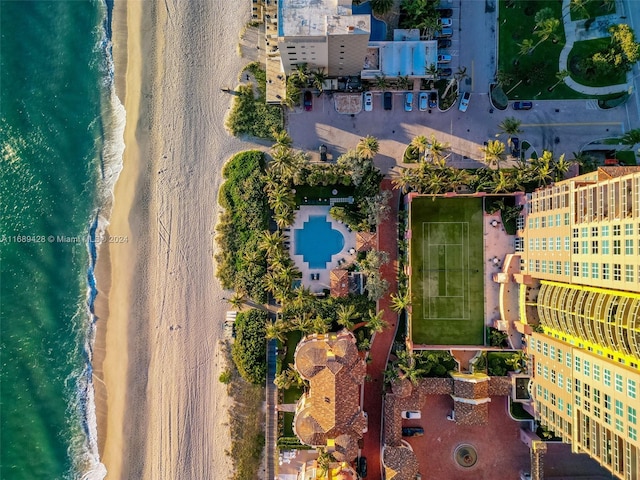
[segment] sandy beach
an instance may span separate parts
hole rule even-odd
[[[214,273],[214,228],[218,215],[217,196],[223,163],[234,153],[253,146],[229,136],[222,125],[231,100],[219,87],[236,83],[238,73],[246,62],[235,53],[239,33],[249,17],[249,5],[210,1],[127,2],[116,0],[113,20],[116,90],[127,111],[124,167],[116,186],[109,235],[127,235],[128,243],[101,247],[98,265],[98,332],[95,345],[94,370],[100,455],[109,479],[228,479],[232,464],[224,452],[229,446],[226,387],[217,380],[224,366],[219,343],[222,336],[222,323],[227,306]]]

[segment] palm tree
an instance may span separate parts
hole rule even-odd
[[[243,306],[245,300],[245,296],[243,293],[239,292],[234,292],[234,294],[228,299],[227,300],[230,305],[235,309],[237,310],[241,310]]]
[[[436,163],[444,158],[445,158],[444,152],[450,148],[450,144],[441,142],[436,138],[435,134],[432,134],[429,141],[427,149],[428,155],[431,159],[433,163]]]
[[[532,53],[534,48],[534,43],[532,39],[523,39],[522,43],[518,43],[519,49],[519,56],[525,55],[526,54],[528,55]]]
[[[411,300],[409,292],[405,292],[399,295],[391,294],[391,308],[395,313],[400,313],[411,305]]]
[[[640,142],[640,128],[636,128],[628,131],[621,137],[622,144],[631,148]]]
[[[570,12],[578,14],[579,13],[589,18],[590,16],[588,10],[586,6],[591,0],[571,0],[569,6]]]
[[[326,334],[330,329],[332,322],[330,318],[324,318],[318,314],[312,321],[311,328],[310,330],[314,333],[321,334]]]
[[[514,117],[507,117],[497,126],[501,131],[500,133],[496,134],[496,138],[505,133],[508,137],[509,144],[511,140],[511,136],[516,135],[523,132],[521,131],[520,126],[522,122]]]
[[[392,0],[370,0],[371,7],[374,14],[379,16],[383,15],[389,11],[393,7],[394,1]]]
[[[401,90],[407,90],[412,82],[409,78],[407,75],[398,77],[397,82],[398,88]]]
[[[489,140],[486,146],[480,147],[480,149],[485,155],[485,162],[489,165],[496,165],[499,170],[500,168],[500,161],[502,161],[506,158],[505,151],[505,144],[498,140]]]
[[[500,87],[504,86],[508,86],[512,84],[514,79],[513,75],[510,73],[503,70],[498,70],[496,74],[496,85]]]
[[[413,385],[417,386],[419,378],[427,371],[417,368],[417,364],[415,356],[412,352],[407,352],[405,349],[397,353],[398,360],[397,367],[400,372],[400,378],[409,380]]]
[[[374,137],[369,135],[359,141],[356,148],[356,152],[363,158],[367,159],[371,159],[378,153],[379,147],[379,141]]]
[[[596,170],[597,167],[596,160],[594,157],[582,151],[578,152],[573,152],[572,154],[574,158],[571,160],[579,165],[582,173]]]
[[[271,149],[289,149],[292,144],[292,139],[284,129],[277,131],[275,129],[272,133],[274,140],[274,144]]]
[[[384,329],[388,327],[388,323],[383,319],[384,311],[383,309],[377,313],[370,309],[369,314],[369,319],[367,323],[367,326],[371,332],[376,333],[381,333]]]
[[[282,320],[277,320],[274,322],[268,322],[266,325],[266,333],[265,335],[267,339],[276,339],[282,343],[286,342],[287,337],[286,333],[290,331],[290,326]]]
[[[465,66],[459,66],[458,69],[454,75],[454,79],[455,78],[457,82],[461,82],[468,77],[467,71],[467,67]]]
[[[299,388],[304,385],[304,381],[297,370],[295,368],[293,364],[289,364],[288,368],[281,371],[274,379],[274,383],[278,389],[283,390],[290,389],[293,385]]]
[[[410,189],[415,188],[417,179],[416,177],[415,170],[403,167],[401,167],[397,170],[392,172],[392,182],[395,188],[400,188],[403,194],[407,193]]]
[[[438,70],[437,65],[434,63],[430,63],[425,69],[425,74],[433,79],[437,78]]]
[[[328,77],[328,75],[324,73],[324,68],[322,67],[312,72],[312,82],[314,87],[321,93],[323,93],[324,83]]]
[[[544,150],[543,155],[535,159],[531,159],[531,164],[533,168],[533,173],[534,179],[538,181],[538,186],[546,185],[548,181],[552,180],[553,174],[553,166],[555,162],[553,156],[552,152]]]
[[[393,368],[389,368],[383,371],[383,381],[385,385],[389,385],[395,382],[399,377],[399,373],[397,369]]]
[[[277,231],[272,233],[267,230],[263,232],[258,244],[259,248],[267,253],[267,256],[274,256],[276,252],[282,249],[284,240],[284,236],[281,231]]]
[[[541,39],[533,46],[532,51],[536,49],[540,44],[552,37],[556,38],[556,32],[560,26],[560,20],[556,18],[548,18],[536,25],[537,30],[533,33]]]
[[[565,175],[569,170],[574,162],[565,159],[565,155],[561,154],[559,158],[553,162],[552,167],[554,174],[554,180],[559,181],[563,179]]]
[[[347,329],[351,330],[355,324],[354,320],[358,319],[361,315],[361,314],[357,312],[354,305],[339,305],[336,310],[337,318],[337,323]]]
[[[309,78],[309,74],[307,68],[307,63],[301,63],[297,64],[295,69],[291,74],[297,82],[299,86],[304,87],[307,85]]]
[[[309,288],[302,285],[294,290],[293,306],[299,308],[303,308],[314,301],[316,297],[312,294]]]
[[[336,462],[336,460],[331,453],[326,452],[324,449],[318,448],[319,455],[316,461],[318,466],[318,473],[320,474],[320,478],[324,478],[328,472],[331,466],[331,464]]]
[[[504,172],[504,170],[499,170],[495,172],[494,179],[494,186],[491,193],[497,193],[512,192],[515,186],[515,182],[512,176]]]
[[[564,82],[565,78],[566,78],[571,74],[565,69],[563,69],[555,74],[555,76],[558,81],[553,85],[549,87],[548,86],[548,91],[551,91],[555,89],[560,83]]]
[[[381,75],[376,75],[375,77],[375,81],[374,83],[377,88],[381,90],[385,90],[388,86],[388,82],[385,75],[383,74]]]
[[[424,154],[429,144],[428,138],[424,135],[418,135],[411,140],[410,146],[417,150],[420,157]]]

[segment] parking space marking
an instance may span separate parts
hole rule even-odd
[[[519,126],[524,127],[552,127],[563,126],[614,126],[621,125],[621,122],[577,122],[573,123],[569,122],[561,122],[557,123],[536,123],[526,124],[524,123]]]

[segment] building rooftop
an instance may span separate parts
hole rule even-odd
[[[369,35],[371,28],[371,15],[352,15],[351,1],[337,0],[279,0],[278,7],[279,37],[314,36],[349,34],[364,34]]]

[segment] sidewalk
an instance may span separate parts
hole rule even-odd
[[[381,189],[391,191],[392,195],[390,202],[391,210],[387,221],[383,222],[378,228],[378,249],[387,252],[389,256],[389,262],[382,267],[382,275],[389,283],[388,293],[378,303],[378,310],[384,310],[384,320],[390,325],[384,331],[375,335],[371,347],[370,353],[372,360],[367,367],[367,372],[370,377],[370,381],[365,382],[364,395],[364,409],[368,414],[369,422],[368,431],[364,436],[364,446],[362,454],[367,460],[369,467],[368,480],[382,480],[381,448],[382,444],[382,426],[383,372],[386,367],[390,350],[394,340],[398,325],[398,316],[390,307],[390,293],[397,293],[397,250],[399,190],[392,190],[392,182],[386,177],[381,184]]]

